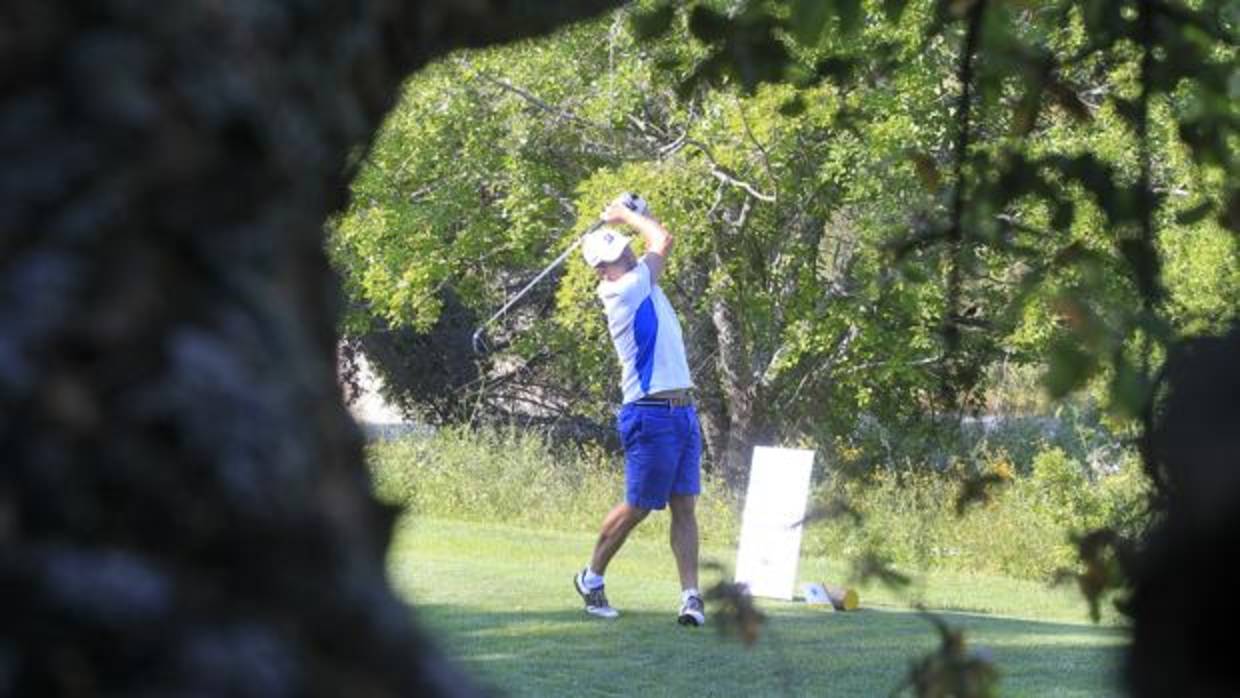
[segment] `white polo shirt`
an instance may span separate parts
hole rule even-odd
[[[603,303],[609,329],[621,366],[621,385],[624,403],[632,402],[650,394],[667,390],[692,388],[680,324],[673,308],[662,290],[651,282],[650,270],[643,256],[631,270],[615,281],[603,281],[598,285],[597,294]]]

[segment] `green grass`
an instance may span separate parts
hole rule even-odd
[[[938,640],[930,624],[907,605],[907,598],[878,588],[861,590],[862,610],[846,614],[818,610],[799,604],[759,600],[769,618],[762,637],[751,650],[710,630],[683,629],[673,622],[679,589],[667,544],[647,539],[630,540],[608,570],[608,595],[623,615],[610,623],[585,616],[570,585],[572,573],[585,562],[594,535],[409,517],[398,531],[389,562],[393,583],[415,606],[417,616],[449,654],[486,685],[512,696],[886,696],[897,686],[912,661],[935,648]],[[915,584],[914,597],[939,613],[949,624],[965,629],[969,646],[987,649],[1001,672],[1001,696],[1118,696],[1114,674],[1126,634],[1118,627],[1089,625],[1080,595],[1023,581],[937,572]],[[805,559],[802,563],[800,579],[839,582],[843,567],[827,559]],[[735,552],[724,548],[705,548],[702,557],[731,565]]]

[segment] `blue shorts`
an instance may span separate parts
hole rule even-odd
[[[625,451],[626,479],[626,500],[629,505],[643,509],[662,510],[672,495],[698,495],[700,491],[701,434],[696,411],[693,406],[672,407],[626,404],[621,407],[617,420],[619,435]]]

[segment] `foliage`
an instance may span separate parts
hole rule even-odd
[[[441,310],[432,326],[420,332],[407,326],[391,326],[383,318],[370,318],[370,329],[345,336],[339,348],[342,382],[351,379],[347,396],[354,400],[361,389],[356,383],[360,361],[364,358],[379,379],[380,391],[385,401],[413,421],[430,425],[458,423],[468,418],[474,407],[468,387],[480,379],[478,364],[465,352],[445,350],[446,346],[460,346],[470,341],[476,319],[450,289],[443,289],[436,298]]]
[[[1031,472],[1019,467],[1001,450],[990,455],[977,466],[983,474],[992,474],[1002,484],[960,515],[956,505],[965,478],[960,471],[937,472],[921,470],[906,472],[879,471],[862,480],[821,482],[814,501],[844,500],[855,514],[852,518],[830,518],[807,528],[803,545],[807,553],[845,557],[883,556],[898,569],[939,569],[998,574],[1025,579],[1049,581],[1076,559],[1071,535],[1104,526],[1136,533],[1149,489],[1136,458],[1129,455],[1115,472],[1092,473],[1058,447],[1051,447],[1034,457]]]
[[[952,627],[936,616],[928,615],[939,634],[940,646],[913,665],[907,680],[907,688],[912,689],[916,695],[928,698],[953,698],[957,697],[988,698],[998,695],[999,674],[986,653],[967,649],[963,631]]]

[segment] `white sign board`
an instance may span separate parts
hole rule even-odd
[[[735,578],[737,582],[745,584],[753,596],[757,596],[789,600],[793,598],[802,534],[801,524],[806,512],[814,453],[810,450],[756,447],[753,456],[748,487],[742,517],[742,528],[738,547]]]

